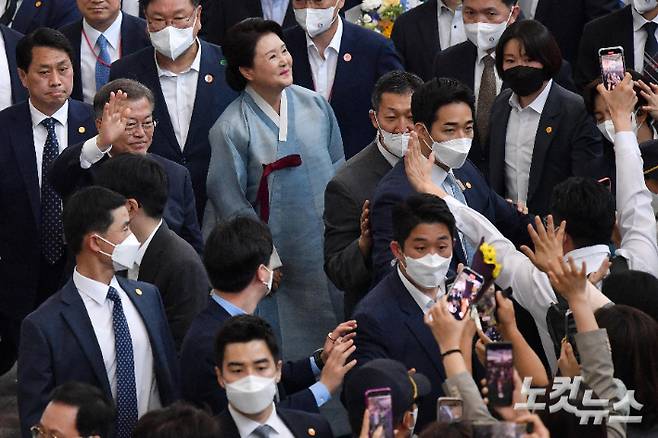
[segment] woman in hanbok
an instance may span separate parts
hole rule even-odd
[[[337,324],[337,315],[342,315],[342,299],[324,273],[323,234],[324,191],[327,184],[344,161],[342,140],[333,110],[325,99],[315,92],[293,84],[292,59],[283,42],[281,27],[272,21],[255,18],[242,21],[231,29],[223,46],[227,63],[226,76],[229,86],[242,93],[227,108],[210,131],[211,157],[207,182],[208,202],[204,218],[204,234],[208,234],[216,223],[240,215],[255,215],[268,223],[272,233],[276,252],[282,263],[283,278],[274,298],[265,299],[258,313],[280,330],[284,355],[288,358],[302,357],[323,344],[326,336]]]

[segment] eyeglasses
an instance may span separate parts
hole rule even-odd
[[[141,126],[144,132],[149,132],[153,131],[156,125],[156,121],[154,120],[144,122],[130,122],[126,123],[125,130],[127,134],[131,135],[135,132],[137,128]]]
[[[186,17],[175,17],[169,20],[162,18],[154,18],[152,19],[147,17],[147,21],[149,26],[154,33],[163,29],[169,25],[179,29],[183,29],[189,27],[193,17],[196,15],[196,9],[190,16]]]
[[[30,430],[32,438],[63,438],[63,437],[55,435],[51,432],[45,430],[39,425],[35,425],[30,428]],[[78,437],[81,438],[90,438],[88,437]]]

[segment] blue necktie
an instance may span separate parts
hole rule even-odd
[[[449,172],[446,178],[446,183],[450,189],[451,194],[456,200],[465,205],[468,205],[462,191],[457,182],[453,174]],[[472,261],[475,252],[475,248],[471,245],[468,239],[464,236],[462,232],[458,230],[458,235],[461,243],[462,249],[467,259],[466,261],[468,265]]]
[[[108,82],[110,73],[110,67],[111,61],[108,50],[108,42],[104,35],[100,34],[97,40],[97,44],[100,50],[98,56],[95,68],[96,84],[96,89],[97,91],[104,85]]]
[[[63,248],[62,203],[60,196],[53,188],[49,180],[49,170],[51,165],[55,160],[59,154],[59,148],[58,141],[55,129],[55,119],[51,118],[46,118],[41,123],[47,130],[47,136],[43,151],[41,180],[41,241],[42,253],[45,259],[51,264],[56,263],[63,256]]]
[[[647,38],[644,49],[644,54],[643,71],[644,75],[648,77],[652,83],[658,83],[658,43],[656,39],[655,34],[658,24],[654,22],[648,22],[643,25],[644,30],[647,32]]]
[[[123,311],[121,299],[116,289],[110,286],[106,297],[114,302],[112,317],[115,338],[116,360],[116,407],[117,411],[116,430],[118,438],[129,438],[137,422],[138,414],[136,387],[134,369],[134,360],[132,342],[129,328]]]

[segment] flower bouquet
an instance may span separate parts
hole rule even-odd
[[[388,38],[390,38],[395,20],[403,13],[423,2],[425,0],[363,0],[361,6],[361,16],[356,23],[361,26],[380,33]]]

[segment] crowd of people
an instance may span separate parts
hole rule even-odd
[[[171,437],[284,438],[349,436],[366,438],[457,437],[658,437],[658,146],[658,0],[427,0],[398,17],[390,39],[347,20],[344,13],[362,2],[337,0],[0,0],[0,376],[15,368],[21,437],[167,438]],[[624,55],[626,75],[613,79],[603,71],[598,49],[612,47]]]

